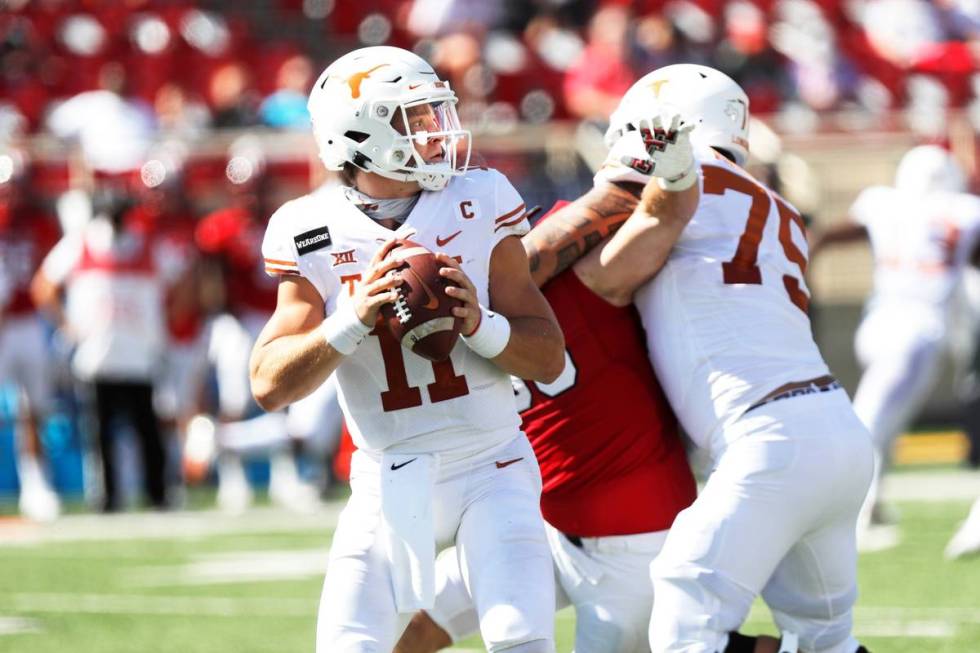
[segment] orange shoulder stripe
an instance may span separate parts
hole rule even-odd
[[[522,213],[519,217],[515,219],[508,222],[501,223],[496,226],[494,230],[495,232],[503,228],[513,226],[518,224],[526,219],[526,213]]]
[[[498,224],[507,220],[511,218],[515,215],[524,211],[525,209],[525,203],[521,203],[518,207],[511,211],[502,215],[494,220]]]

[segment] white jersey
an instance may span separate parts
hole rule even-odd
[[[688,434],[699,446],[711,448],[725,444],[726,427],[739,418],[745,410],[781,384],[823,376],[829,372],[814,341],[807,312],[808,292],[803,276],[807,251],[802,220],[796,210],[737,166],[709,150],[695,152],[701,166],[701,198],[697,209],[658,275],[639,289],[634,298],[645,328],[651,360],[671,404]],[[621,138],[597,176],[597,182],[614,181],[647,182],[647,178],[621,163],[622,157],[646,158],[638,139]]]
[[[460,340],[448,360],[435,364],[403,348],[384,327],[375,328],[353,354],[345,358],[336,371],[339,388],[339,398],[352,438],[358,448],[370,451],[431,452],[467,448],[479,449],[508,441],[516,435],[520,424],[509,376],[488,360],[474,353]],[[327,315],[348,300],[372,256],[392,233],[351,205],[340,186],[290,201],[272,216],[262,248],[268,273],[301,275],[313,284],[324,299]],[[491,254],[498,242],[508,236],[523,236],[529,229],[523,201],[505,177],[494,170],[471,170],[438,192],[422,192],[416,205],[396,234],[404,234],[429,249],[458,257],[464,270],[477,289],[481,305],[489,305],[488,277]]]
[[[980,235],[980,198],[962,193],[938,192],[926,194],[912,193],[889,187],[878,186],[867,189],[860,194],[850,210],[852,218],[867,229],[875,262],[874,290],[868,306],[900,305],[903,311],[909,313],[932,310],[937,314],[945,314],[959,284],[964,269]]]

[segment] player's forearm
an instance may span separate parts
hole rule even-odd
[[[250,377],[253,396],[262,408],[267,411],[279,410],[309,394],[323,383],[342,361],[343,355],[328,344],[319,328],[304,334],[283,336],[254,348],[250,363]]]
[[[560,328],[553,319],[535,316],[509,317],[511,332],[507,345],[501,353],[491,360],[499,367],[509,374],[525,379],[546,383],[553,382],[562,372],[565,364],[563,335]]]
[[[605,238],[623,225],[636,206],[641,188],[636,184],[604,184],[591,190],[584,196],[561,209],[539,225],[522,239],[528,258],[533,282],[540,287],[572,265]]]
[[[697,184],[681,191],[666,191],[652,181],[646,186],[640,203],[624,226],[599,250],[593,252],[576,266],[575,271],[584,284],[612,304],[621,306],[630,303],[637,288],[650,279],[663,267],[674,245],[695,212],[700,198],[700,192]]]
[[[810,237],[809,254],[811,259],[828,247],[832,247],[837,245],[856,242],[867,239],[868,233],[865,226],[850,220],[846,220],[821,231],[817,231]]]

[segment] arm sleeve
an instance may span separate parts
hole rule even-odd
[[[493,200],[494,216],[492,239],[492,245],[496,246],[503,238],[514,235],[520,237],[528,233],[530,229],[525,202],[506,177],[495,171],[494,196]]]

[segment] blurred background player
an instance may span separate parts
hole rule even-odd
[[[674,416],[646,359],[644,335],[633,306],[590,288],[599,257],[589,257],[551,279],[554,269],[540,266],[533,275],[551,305],[566,337],[566,366],[556,382],[545,384],[513,379],[523,427],[535,451],[543,478],[541,509],[546,521],[557,583],[557,609],[573,605],[576,618],[575,652],[580,653],[642,653],[648,650],[647,631],[654,598],[647,572],[678,512],[694,501],[696,489]],[[395,653],[429,653],[478,632],[478,621],[453,549],[440,554],[439,561],[435,608],[415,615]],[[541,254],[568,223],[589,215],[598,233],[606,233],[622,224],[633,208],[642,188],[636,184],[602,184],[574,204],[563,203],[541,220],[523,242],[530,255]],[[549,217],[559,223],[549,233]]]
[[[875,477],[858,521],[862,536],[870,524],[887,522],[880,501],[882,472],[888,465],[894,441],[918,413],[938,379],[943,355],[948,346],[954,303],[966,266],[980,264],[980,198],[965,193],[966,176],[951,153],[937,145],[924,145],[913,148],[901,158],[892,187],[876,186],[864,190],[850,208],[850,220],[831,228],[814,240],[813,254],[832,244],[867,239],[875,260],[874,288],[855,338],[855,349],[864,371],[854,397],[854,410],[872,433],[876,450]]]
[[[164,299],[167,325],[167,341],[160,372],[155,381],[154,406],[167,442],[167,482],[172,492],[181,487],[181,444],[185,442],[187,429],[192,417],[201,412],[200,404],[206,367],[201,284],[201,257],[194,240],[194,231],[197,223],[184,181],[184,148],[178,143],[170,142],[156,148],[131,181],[133,192],[133,205],[124,218],[127,228],[137,231],[152,242],[155,255],[174,278],[166,287]],[[192,474],[201,472],[195,469],[186,471]],[[200,481],[199,477],[188,480]]]
[[[252,493],[242,462],[243,456],[271,453],[269,488],[270,499],[287,507],[301,511],[311,511],[317,503],[316,490],[299,478],[294,450],[302,442],[288,438],[288,426],[285,411],[263,412],[255,402],[249,387],[248,359],[255,339],[276,307],[276,280],[266,275],[260,249],[263,235],[272,209],[268,204],[269,190],[264,157],[254,141],[244,138],[234,143],[229,151],[226,174],[231,195],[228,205],[201,218],[195,230],[195,242],[205,258],[203,264],[207,283],[217,297],[216,315],[211,319],[207,339],[207,356],[215,371],[218,417],[215,433],[219,489],[217,499],[219,507],[230,512],[241,512],[252,503]]]
[[[165,446],[152,399],[154,381],[159,373],[166,342],[165,291],[180,271],[155,254],[152,239],[124,221],[132,205],[125,189],[104,185],[92,195],[92,219],[78,232],[66,235],[47,255],[32,284],[32,295],[75,349],[70,363],[74,374],[90,393],[102,465],[102,510],[109,513],[123,509],[125,498],[119,482],[121,470],[116,441],[120,418],[129,422],[138,436],[146,500],[154,509],[168,508],[165,478]]]
[[[37,194],[31,183],[31,169],[24,153],[13,149],[0,150],[0,274],[7,290],[0,299],[0,387],[12,385],[18,395],[15,455],[20,484],[19,508],[23,516],[40,521],[52,520],[59,515],[59,501],[45,474],[41,432],[52,401],[51,371],[45,328],[30,295],[30,282],[45,256],[60,236],[60,230],[51,213],[35,200]]]

